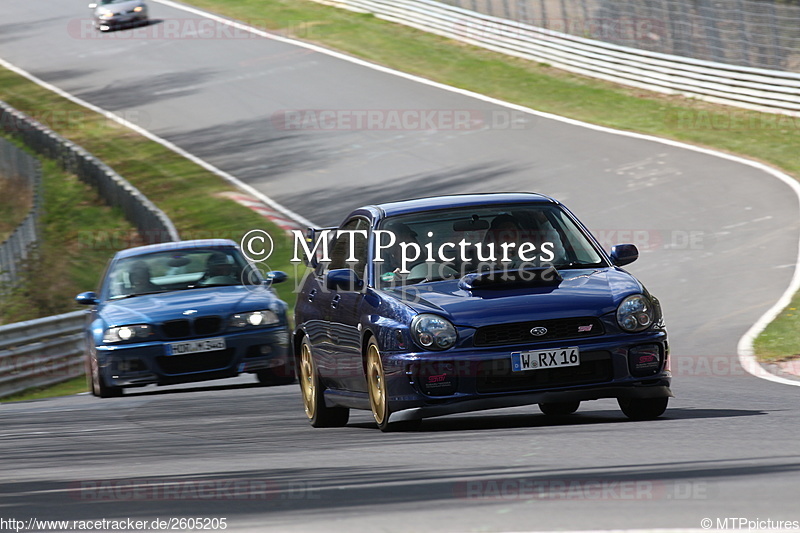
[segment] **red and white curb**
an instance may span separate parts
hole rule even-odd
[[[294,230],[306,231],[305,227],[288,217],[284,214],[270,207],[256,198],[248,195],[236,192],[225,192],[218,195],[224,197],[231,199],[244,206],[252,210],[271,221],[287,233],[291,235]]]

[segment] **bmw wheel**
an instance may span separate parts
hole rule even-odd
[[[108,386],[105,381],[100,371],[99,364],[97,358],[96,353],[91,353],[89,356],[89,361],[91,373],[91,386],[92,394],[100,398],[109,398],[122,396],[124,390],[120,387]]]
[[[283,385],[294,383],[296,378],[293,369],[283,365],[283,366],[257,371],[256,374],[259,383],[266,386]]]

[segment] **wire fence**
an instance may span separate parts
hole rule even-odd
[[[38,237],[37,226],[40,204],[41,174],[41,166],[37,160],[7,140],[0,138],[0,180],[5,180],[9,186],[4,190],[18,189],[11,196],[11,202],[18,197],[32,197],[32,206],[23,220],[10,235],[0,246],[0,289],[11,286],[19,281],[22,266],[34,249]]]
[[[649,51],[747,67],[796,72],[800,72],[800,1],[796,0],[555,0],[439,0],[445,4],[566,34]]]

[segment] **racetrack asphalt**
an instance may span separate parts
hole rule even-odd
[[[5,472],[0,484],[0,515],[47,518],[228,516],[229,529],[291,531],[412,531],[432,527],[444,531],[484,531],[701,527],[701,518],[734,517],[795,520],[800,456],[796,387],[763,381],[746,374],[737,362],[738,339],[781,295],[792,277],[798,251],[798,199],[786,185],[763,171],[715,156],[647,140],[616,135],[521,112],[271,39],[178,37],[97,35],[82,31],[83,8],[65,0],[4,5],[0,57],[77,96],[130,119],[244,181],[320,225],[336,224],[352,209],[364,204],[433,194],[517,190],[542,192],[561,200],[607,244],[636,241],[643,254],[629,269],[662,301],[670,331],[675,398],[663,420],[628,423],[611,401],[590,402],[568,421],[552,422],[528,407],[426,420],[420,433],[382,435],[362,412],[345,429],[313,430],[304,419],[297,386],[259,388],[247,379],[145,391],[105,401],[83,396],[0,406],[0,456]],[[190,492],[213,481],[241,481],[248,497],[236,498],[218,488],[209,499],[192,498]],[[152,2],[153,29],[200,19]],[[436,120],[436,128],[395,128],[389,122],[393,112]],[[338,112],[335,128],[309,129],[322,112]],[[352,118],[365,111],[378,112],[371,127],[353,128]],[[453,116],[470,117],[463,129],[446,125]],[[184,487],[184,497],[164,496],[167,486]],[[147,486],[144,498],[131,497],[130,486]],[[101,481],[115,490],[92,493]]]

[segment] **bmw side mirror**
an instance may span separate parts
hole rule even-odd
[[[638,259],[639,254],[636,246],[632,244],[619,244],[612,247],[610,256],[614,265],[619,266],[623,266],[631,263]]]
[[[266,273],[266,282],[270,284],[276,284],[284,282],[288,279],[288,274],[282,271],[270,271]]]
[[[342,269],[336,269],[329,271],[326,275],[326,288],[330,290],[340,290],[351,291],[360,290],[364,285],[363,281],[354,270],[347,268]]]
[[[89,291],[90,292],[84,292],[79,294],[75,297],[75,301],[79,304],[86,305],[94,305],[98,303],[97,295],[93,292]]]

